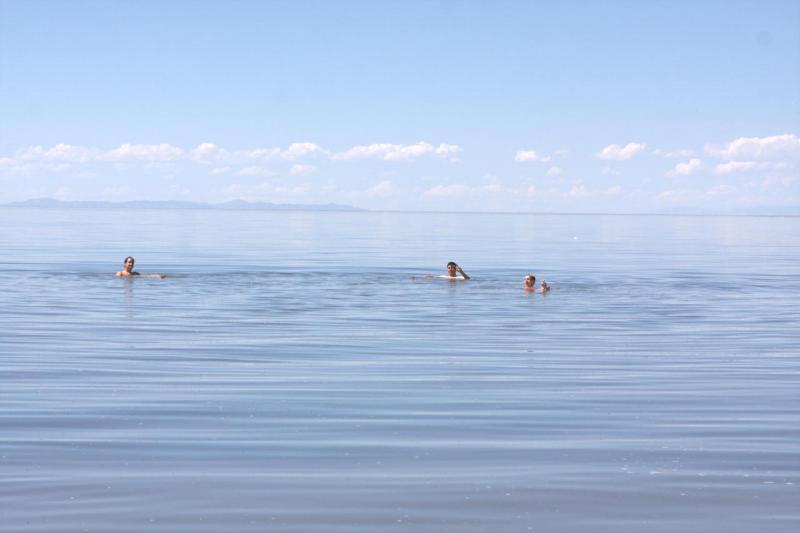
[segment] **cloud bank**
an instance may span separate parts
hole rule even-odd
[[[219,169],[231,165],[250,165],[267,162],[295,162],[291,172],[296,175],[313,171],[312,166],[299,164],[299,161],[320,158],[335,161],[362,159],[375,159],[387,161],[412,161],[424,157],[429,157],[456,161],[463,150],[459,145],[442,143],[437,146],[424,142],[409,145],[397,144],[376,144],[355,146],[340,152],[334,152],[311,142],[290,143],[286,148],[275,147],[229,150],[208,142],[204,142],[189,150],[166,143],[156,144],[136,144],[126,143],[112,149],[105,150],[60,143],[48,148],[38,145],[17,150],[12,156],[0,157],[0,170],[31,170],[35,164],[57,164],[74,165],[116,162],[164,163],[185,162],[218,166],[211,173],[219,174]]]
[[[424,156],[430,156],[455,160],[462,151],[460,146],[449,144],[441,144],[437,147],[425,142],[420,142],[411,145],[393,144],[386,143],[356,146],[342,152],[333,155],[332,159],[337,160],[376,159],[388,161],[411,161]]]

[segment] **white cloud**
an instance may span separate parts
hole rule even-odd
[[[603,160],[628,160],[645,149],[646,144],[642,143],[636,143],[632,142],[623,147],[615,144],[607,146],[595,155],[597,158]]]
[[[292,161],[301,158],[314,155],[326,154],[328,152],[314,143],[305,142],[303,143],[293,143],[285,150],[279,152],[281,158]]]
[[[741,159],[754,160],[761,160],[785,157],[795,158],[800,157],[800,138],[792,133],[767,137],[744,137],[736,139],[723,146],[707,145],[705,150],[708,154],[731,160]]]
[[[331,159],[338,160],[371,159],[380,159],[388,161],[411,161],[420,157],[430,155],[448,158],[453,161],[462,150],[460,146],[448,144],[441,144],[437,147],[425,142],[420,142],[411,145],[389,144],[387,143],[355,146],[343,152],[333,155]]]
[[[46,162],[51,162],[56,161],[74,163],[83,163],[96,159],[99,155],[99,151],[77,146],[65,144],[57,144],[51,148],[46,149],[38,145],[25,148],[17,151],[14,158],[18,161],[33,162],[33,161]]]
[[[793,168],[793,165],[784,161],[765,161],[761,162],[755,161],[729,161],[729,162],[717,164],[714,171],[718,174],[728,174],[733,172],[737,172],[753,170],[781,170],[789,168]]]
[[[271,161],[277,160],[294,161],[308,157],[314,157],[328,154],[328,151],[313,143],[291,143],[287,148],[270,147],[236,150],[232,152],[218,147],[212,143],[203,143],[190,152],[189,156],[191,160],[203,163],[222,162]]]
[[[555,177],[561,175],[563,171],[560,167],[554,166],[547,171],[546,175],[549,177]]]
[[[157,161],[174,161],[182,157],[184,153],[183,149],[164,143],[156,145],[130,144],[126,143],[115,149],[104,154],[103,158],[113,161],[138,160],[148,161],[152,162]]]
[[[434,151],[433,147],[424,143],[417,143],[419,144],[398,147],[385,154],[384,159],[389,161],[394,160],[410,160],[415,159],[432,151]]]
[[[210,173],[213,175],[220,175],[228,173],[230,169],[229,167],[219,167],[212,169]]]
[[[75,163],[84,163],[97,157],[97,151],[78,146],[63,144],[58,144],[43,154],[46,160],[56,160]]]
[[[551,156],[541,155],[535,150],[521,150],[516,153],[515,157],[515,161],[520,162],[547,162],[551,161]]]
[[[448,158],[452,161],[458,161],[458,156],[463,150],[460,146],[456,145],[448,144],[441,144],[435,149],[435,154],[440,157],[444,157]]]
[[[174,161],[184,157],[184,149],[165,143],[155,145],[133,144],[122,144],[117,148],[107,151],[60,143],[48,149],[38,145],[18,150],[13,158],[3,158],[12,159],[18,163],[51,163],[55,162],[76,164],[80,164],[101,161],[136,161],[155,162]]]
[[[215,162],[226,160],[229,158],[229,153],[225,150],[221,149],[213,143],[202,143],[189,152],[188,156],[190,160],[205,164],[211,164]]]
[[[53,167],[42,166],[48,164],[83,164],[117,162],[136,163],[157,163],[181,161],[209,165],[218,165],[221,169],[228,165],[243,165],[273,161],[296,161],[306,158],[324,157],[339,160],[374,158],[389,161],[412,161],[421,157],[431,157],[458,161],[458,155],[464,150],[458,145],[441,143],[437,146],[424,142],[409,145],[395,144],[376,144],[353,147],[339,154],[334,154],[314,143],[306,142],[292,143],[285,148],[271,147],[250,149],[228,150],[210,142],[204,142],[188,150],[167,143],[155,144],[138,144],[126,143],[112,149],[104,150],[60,143],[48,148],[38,145],[20,149],[12,156],[0,157],[0,170],[17,173],[32,171],[39,169],[53,170]],[[308,171],[313,167],[303,165],[294,167],[295,173]],[[216,169],[213,174],[222,173]]]
[[[382,159],[387,157],[387,155],[401,148],[400,145],[387,144],[375,144],[363,146],[355,146],[343,152],[334,155],[332,159],[341,160],[364,159],[371,158],[377,158]]]
[[[687,176],[693,173],[702,166],[702,161],[697,158],[693,158],[685,163],[680,163],[675,166],[672,170],[666,173],[666,176],[670,177],[681,176]]]
[[[29,147],[17,150],[15,154],[14,161],[27,161],[40,160],[44,159],[44,154],[46,151],[43,147],[39,145],[30,146]]]
[[[619,194],[622,190],[622,187],[619,185],[615,185],[611,187],[602,192],[602,194],[611,196]]]
[[[463,184],[451,184],[449,185],[437,185],[427,190],[423,194],[424,196],[435,197],[448,197],[461,196],[467,193],[471,189]]]
[[[610,167],[606,167],[601,170],[602,175],[609,175],[614,176],[621,175],[621,172]]]
[[[317,167],[312,165],[296,164],[291,167],[290,171],[291,175],[296,175],[294,176],[311,174],[317,170]]]

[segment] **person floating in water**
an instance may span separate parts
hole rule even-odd
[[[527,292],[538,292],[545,293],[549,291],[550,289],[549,285],[543,280],[542,280],[538,289],[535,287],[536,279],[535,274],[527,274],[524,279],[524,290]]]
[[[447,263],[447,268],[448,274],[439,276],[427,275],[423,276],[424,279],[445,279],[449,281],[456,281],[469,280],[470,276],[456,263],[451,261],[452,262]],[[412,280],[416,278],[413,275]]]
[[[449,280],[458,280],[462,279],[465,280],[469,280],[470,276],[455,262],[451,261],[452,262],[448,262],[447,267],[448,275],[443,277],[449,278]],[[461,277],[457,277],[459,273]]]
[[[143,275],[133,270],[134,266],[135,260],[131,255],[125,258],[123,265],[123,270],[116,273],[116,276],[123,277],[127,277],[138,276],[146,278],[153,278],[164,279],[166,276],[162,274],[147,274]]]

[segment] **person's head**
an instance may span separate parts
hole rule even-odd
[[[529,288],[533,288],[536,280],[535,275],[531,274],[529,274],[525,276],[524,281],[525,286]]]
[[[451,261],[447,263],[447,269],[450,276],[455,276],[457,272],[458,268],[457,264],[456,263]]]
[[[134,266],[135,260],[132,256],[129,256],[124,259],[124,269],[129,272],[132,271]]]

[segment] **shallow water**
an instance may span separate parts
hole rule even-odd
[[[0,208],[0,530],[9,532],[268,531],[304,532],[729,531],[797,531],[800,527],[800,218],[360,213]],[[112,276],[126,255],[135,255],[139,272],[165,272],[169,278],[124,280]],[[458,283],[418,278],[425,273],[441,274],[447,261],[457,260],[474,280]],[[522,277],[532,270],[554,288],[547,296],[521,291]]]

